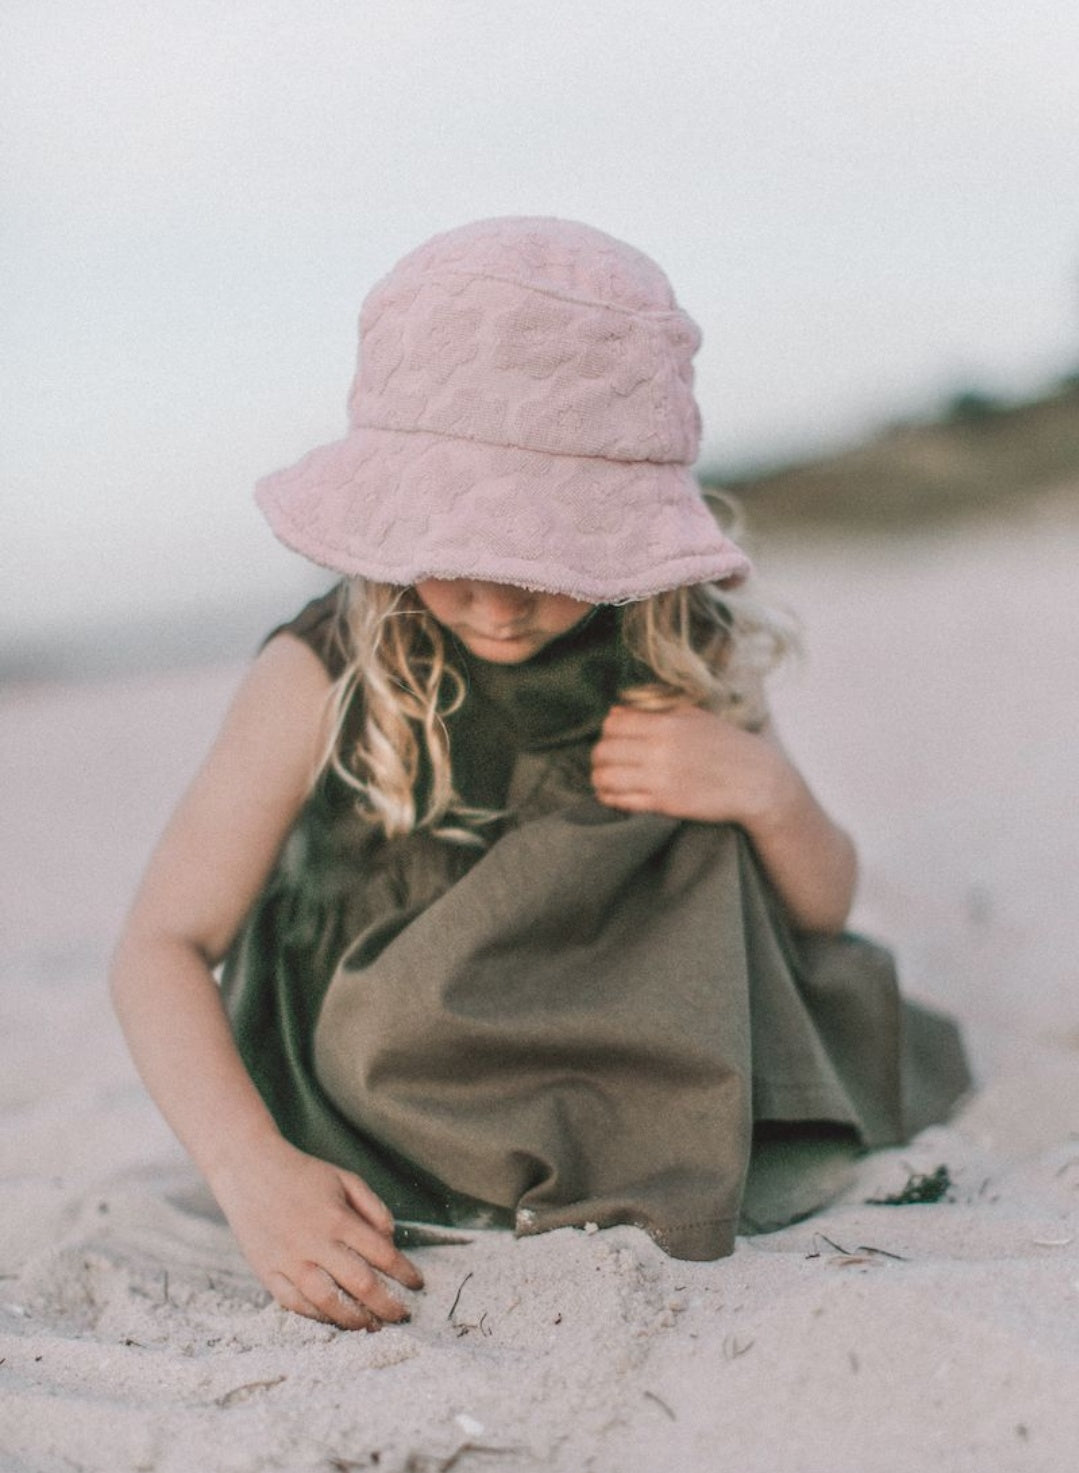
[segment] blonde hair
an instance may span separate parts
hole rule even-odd
[[[353,577],[345,586],[343,613],[347,665],[331,691],[332,727],[319,771],[330,770],[357,794],[357,808],[392,838],[423,828],[458,842],[483,843],[477,830],[499,815],[465,805],[454,790],[446,718],[459,708],[466,694],[465,680],[448,658],[443,630],[413,590]],[[798,644],[791,621],[759,602],[748,588],[728,589],[710,583],[677,588],[625,606],[621,633],[627,652],[655,677],[620,692],[620,699],[652,711],[685,702],[715,710],[746,729],[759,728],[766,718],[762,677]],[[359,699],[361,720],[358,736],[348,717]],[[422,789],[422,811],[418,808],[417,789]]]

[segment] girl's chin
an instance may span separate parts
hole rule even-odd
[[[466,633],[458,631],[458,637],[472,654],[491,663],[520,663],[537,653],[549,640],[551,636],[530,634],[509,638],[487,637],[470,632]]]

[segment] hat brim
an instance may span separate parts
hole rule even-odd
[[[331,570],[396,585],[410,585],[427,578],[474,578],[605,603],[631,602],[689,583],[741,581],[751,569],[745,554],[724,535],[704,502],[690,466],[550,454],[424,432],[358,427],[344,439],[313,450],[294,466],[261,479],[255,497],[278,539],[302,555]]]

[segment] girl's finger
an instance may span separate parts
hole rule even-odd
[[[341,1170],[339,1175],[347,1197],[360,1216],[366,1219],[376,1230],[391,1237],[395,1226],[393,1215],[378,1195],[359,1177],[352,1173]]]
[[[392,1239],[376,1232],[363,1222],[354,1220],[343,1225],[337,1240],[342,1246],[409,1289],[419,1289],[423,1287],[423,1277],[418,1268],[397,1248]]]
[[[292,1279],[294,1287],[316,1310],[316,1316],[345,1329],[375,1331],[382,1327],[380,1318],[373,1310],[344,1289],[326,1269],[313,1263],[307,1263]]]
[[[628,767],[636,767],[641,765],[646,749],[642,743],[621,738],[603,737],[592,750],[592,768],[623,764]]]
[[[627,812],[658,812],[659,810],[654,798],[647,794],[630,789],[623,792],[604,792],[596,789],[596,797],[607,806]]]
[[[338,1243],[331,1246],[326,1253],[323,1266],[338,1286],[359,1304],[376,1314],[380,1320],[391,1323],[399,1323],[410,1318],[410,1309],[391,1292],[380,1275],[366,1258],[346,1244]]]
[[[637,740],[648,735],[650,723],[654,723],[660,713],[643,712],[627,706],[616,705],[610,709],[602,724],[601,729],[605,735],[610,734]]]
[[[278,1272],[273,1272],[267,1276],[265,1286],[280,1306],[290,1311],[321,1322],[325,1322],[325,1316],[286,1276]]]
[[[592,782],[595,790],[617,792],[642,791],[650,786],[649,774],[643,764],[620,762],[616,764],[599,764],[592,771]]]

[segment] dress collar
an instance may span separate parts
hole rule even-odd
[[[466,682],[467,696],[458,716],[471,707],[479,717],[483,707],[494,708],[521,747],[555,746],[595,734],[622,687],[631,681],[633,665],[621,643],[621,608],[600,604],[569,630],[552,640],[528,660],[511,665],[481,660],[450,634],[449,639],[450,658]]]

